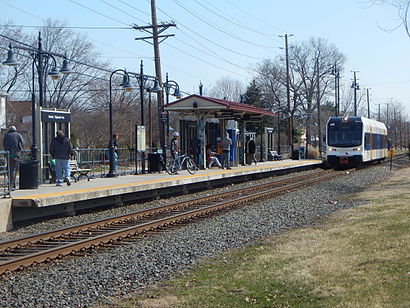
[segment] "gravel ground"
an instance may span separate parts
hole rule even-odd
[[[276,198],[245,206],[233,211],[166,232],[107,249],[79,258],[67,258],[50,265],[40,266],[0,279],[0,307],[89,307],[109,300],[112,296],[124,295],[139,288],[176,275],[199,262],[203,258],[211,257],[229,249],[250,244],[262,238],[292,227],[307,225],[335,210],[357,206],[362,202],[349,203],[344,201],[337,202],[338,196],[355,192],[371,184],[381,181],[391,175],[388,166],[378,166],[373,168],[362,170],[328,182],[304,188]],[[128,206],[107,211],[62,219],[56,219],[20,229],[12,233],[0,235],[0,241],[12,237],[35,233],[109,216],[115,215],[161,204],[192,198],[192,194],[167,200],[161,200],[136,206]],[[198,196],[232,188],[228,187],[196,194]],[[244,183],[234,187],[248,186],[252,184]],[[265,182],[270,179],[266,179],[257,182]]]

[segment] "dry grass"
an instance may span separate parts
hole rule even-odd
[[[133,305],[120,307],[303,307],[410,307],[410,297],[408,293],[410,285],[410,260],[409,256],[410,238],[409,232],[410,222],[410,169],[404,169],[394,174],[394,179],[382,184],[376,185],[353,197],[368,201],[368,205],[338,212],[321,224],[313,227],[296,229],[268,239],[263,244],[235,251],[210,262],[205,263],[184,277],[167,282],[166,287],[147,291],[139,294],[134,298]]]

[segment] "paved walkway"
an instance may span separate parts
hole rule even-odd
[[[62,196],[81,193],[88,193],[97,191],[106,190],[113,192],[115,191],[137,186],[145,186],[148,184],[157,184],[163,187],[215,179],[262,172],[267,172],[273,170],[277,170],[317,164],[322,162],[318,160],[285,160],[281,161],[275,161],[261,162],[256,165],[234,167],[230,170],[224,170],[215,168],[204,170],[198,170],[193,176],[186,171],[179,172],[179,175],[169,175],[167,172],[120,176],[113,178],[94,178],[89,181],[84,177],[78,182],[72,182],[71,186],[64,185],[58,188],[55,184],[41,184],[38,189],[31,189],[17,190],[12,192],[12,199],[34,199],[45,198],[53,196]]]

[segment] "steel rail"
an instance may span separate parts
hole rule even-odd
[[[241,196],[231,200],[223,201],[213,205],[208,205],[198,209],[189,210],[183,213],[176,214],[163,218],[141,223],[133,226],[127,226],[123,229],[113,231],[109,230],[108,233],[99,234],[92,237],[72,242],[66,239],[62,239],[62,246],[52,247],[51,249],[40,251],[1,262],[0,263],[0,274],[7,273],[25,267],[75,253],[81,251],[103,245],[109,244],[147,232],[162,228],[216,212],[232,206],[236,206],[289,191],[300,187],[305,186],[335,177],[335,173],[330,173],[326,172],[323,176],[319,176],[283,186],[270,189],[260,192],[256,192],[246,196]],[[337,172],[336,174],[346,174],[343,172]]]
[[[285,185],[297,181],[319,176],[323,174],[327,174],[333,172],[330,170],[315,172],[307,175],[303,175],[283,180],[274,181],[260,185],[256,185],[240,189],[237,189],[210,196],[201,197],[188,201],[180,202],[175,204],[167,205],[152,209],[140,211],[133,213],[109,218],[60,229],[35,235],[32,235],[1,243],[0,244],[0,253],[16,248],[33,245],[33,244],[64,236],[70,236],[80,232],[84,232],[99,228],[105,227],[111,225],[125,223],[129,221],[163,213],[168,212],[175,209],[211,201],[231,197],[236,195],[255,191],[271,187],[273,185]]]

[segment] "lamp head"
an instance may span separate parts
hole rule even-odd
[[[3,65],[10,66],[15,66],[21,64],[21,62],[19,62],[15,56],[15,55],[12,49],[12,45],[10,44],[9,43],[8,55],[7,59],[3,62],[2,63]]]
[[[156,78],[154,81],[154,86],[149,90],[152,92],[157,92],[162,91],[162,88],[158,86],[158,81]]]
[[[123,81],[120,85],[125,91],[129,92],[133,90],[134,88],[130,82],[128,74],[124,74],[123,77]]]
[[[54,66],[51,71],[50,70],[48,74],[51,78],[51,79],[55,80],[59,79],[59,78],[61,75],[60,71]]]
[[[67,75],[73,72],[71,68],[67,59],[65,58],[64,57],[62,68],[60,70],[61,73],[65,75]]]
[[[179,91],[179,87],[177,87],[174,92],[173,95],[174,96],[178,99],[180,99],[182,96],[181,92]]]

